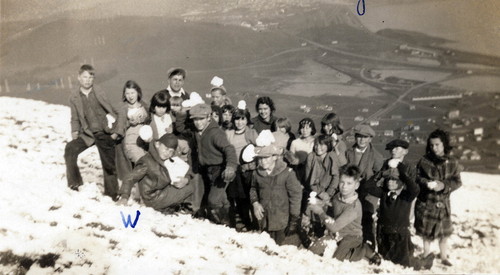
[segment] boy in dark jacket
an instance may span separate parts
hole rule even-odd
[[[211,120],[211,107],[204,103],[200,103],[192,107],[188,113],[184,112],[178,116],[176,127],[177,131],[183,136],[188,138],[191,142],[193,154],[193,163],[198,163],[197,172],[202,176],[205,187],[205,194],[204,199],[208,205],[210,219],[216,223],[229,225],[229,202],[227,198],[226,190],[228,183],[234,180],[236,168],[238,163],[234,146],[230,144],[224,131],[219,128],[218,124]],[[187,125],[186,123],[187,119],[191,119],[193,124]]]
[[[413,178],[408,175],[408,168],[405,163],[396,159],[392,159],[389,163],[389,167],[381,173],[384,182],[383,187],[379,187],[375,178],[367,182],[366,187],[366,191],[380,199],[380,207],[377,231],[377,239],[379,251],[383,258],[407,267],[412,267],[416,270],[431,268],[434,256],[431,254],[423,259],[419,259],[413,256],[414,250],[414,246],[411,240],[411,235],[409,229],[410,224],[409,219],[413,201],[419,193],[420,189]]]
[[[296,176],[295,172],[287,166],[280,156],[281,149],[273,144],[265,146],[259,146],[255,147],[255,152],[258,162],[258,169],[254,171],[250,192],[250,200],[252,204],[255,216],[258,219],[261,229],[269,233],[277,244],[282,244],[286,237],[296,233],[298,228],[299,219],[302,196],[302,187]],[[268,132],[272,136],[271,131],[267,130],[262,133]]]
[[[124,182],[124,186],[132,186],[134,182],[139,182],[139,190],[145,205],[151,207],[160,212],[168,212],[174,206],[184,203],[189,203],[193,211],[196,211],[199,207],[202,196],[201,192],[203,190],[197,181],[191,181],[191,175],[190,170],[183,178],[173,179],[166,166],[165,162],[171,161],[176,151],[178,144],[178,140],[176,136],[172,134],[165,134],[151,146],[149,152],[144,156],[139,159],[131,174],[126,177]],[[127,197],[131,195],[125,192],[122,196]]]

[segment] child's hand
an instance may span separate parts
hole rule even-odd
[[[175,182],[172,182],[172,185],[177,188],[180,189],[184,187],[188,184],[189,180],[185,177],[184,177],[180,179]]]
[[[262,205],[258,202],[254,202],[253,205],[254,212],[255,216],[258,220],[262,220],[264,216],[264,209]]]
[[[435,191],[440,191],[444,189],[445,185],[443,182],[439,181],[434,181],[436,182],[436,186],[434,188]]]
[[[301,227],[306,228],[308,228],[310,225],[311,224],[310,217],[306,215],[303,215],[301,221]]]
[[[309,206],[308,206],[310,210],[314,213],[318,215],[322,214],[324,212],[323,208],[323,204],[321,203],[318,203],[314,204],[309,204]]]
[[[329,202],[331,198],[329,194],[325,192],[323,192],[318,195],[320,199],[327,203]]]
[[[437,182],[435,181],[429,181],[428,183],[427,181],[427,186],[429,189],[434,190],[436,188],[437,184]]]

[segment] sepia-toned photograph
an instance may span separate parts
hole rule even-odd
[[[493,0],[315,0],[0,0],[0,243],[0,275],[49,274],[457,274],[500,273],[500,83],[500,2]]]

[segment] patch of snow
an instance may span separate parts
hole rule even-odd
[[[87,150],[78,160],[85,183],[78,193],[67,188],[63,155],[65,143],[70,140],[69,107],[48,104],[40,101],[5,97],[0,97],[0,149],[2,153],[0,160],[0,181],[2,188],[0,195],[0,256],[10,251],[15,255],[36,259],[48,253],[59,255],[53,266],[43,268],[36,261],[29,270],[29,274],[52,274],[58,272],[65,274],[202,274],[273,274],[414,273],[418,272],[385,261],[378,267],[371,266],[365,261],[350,263],[317,256],[306,250],[290,246],[277,246],[267,233],[239,233],[230,228],[191,218],[187,215],[163,215],[149,208],[134,203],[128,206],[118,206],[102,194],[102,173],[96,148]],[[455,231],[450,240],[452,267],[445,267],[436,260],[433,269],[420,273],[496,273],[500,271],[499,230],[500,225],[497,199],[500,195],[500,176],[471,173],[462,173],[463,187],[452,195],[452,208]],[[131,216],[133,221],[137,210],[141,212],[136,228],[125,228],[120,213]],[[0,275],[18,271],[18,265],[0,261]],[[418,253],[422,251],[420,237],[414,237]],[[432,251],[438,253],[437,243],[433,243]]]

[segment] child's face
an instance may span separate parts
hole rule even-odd
[[[434,138],[430,139],[430,146],[432,150],[436,156],[444,156],[444,145],[440,138]]]
[[[398,159],[403,160],[406,155],[408,152],[408,150],[398,146],[399,147],[394,147],[391,151],[391,157],[394,159]]]
[[[394,191],[399,189],[400,187],[399,181],[395,179],[389,179],[388,181],[387,179],[386,185],[388,190],[390,191]]]
[[[277,159],[277,156],[271,156],[267,157],[259,157],[258,159],[258,163],[259,167],[266,170],[270,170],[270,168],[272,168],[275,163]]]
[[[221,91],[217,89],[211,92],[211,96],[212,100],[216,106],[220,106],[223,105],[223,101],[224,97],[221,92]]]
[[[219,116],[218,112],[212,112],[211,115],[212,120],[216,122],[218,125],[219,121]]]
[[[225,111],[224,113],[223,111],[222,118],[224,122],[229,121],[231,121],[232,117],[232,113],[228,111]]]
[[[359,149],[363,149],[365,148],[371,143],[372,137],[368,136],[365,136],[357,134],[355,136],[356,144]]]
[[[175,150],[174,148],[170,148],[166,146],[163,143],[157,142],[156,141],[155,145],[158,151],[159,156],[162,160],[166,160],[169,159],[174,156],[175,152]]]
[[[271,114],[271,108],[266,104],[259,104],[258,109],[259,116],[264,120],[268,120],[270,118]]]
[[[173,91],[179,92],[182,87],[183,87],[184,81],[184,77],[181,75],[173,75],[169,80],[169,84]]]
[[[193,122],[195,126],[198,131],[202,131],[207,127],[210,122],[210,117],[206,116],[208,117],[200,118],[195,118],[194,117]]]
[[[323,130],[326,135],[330,135],[333,134],[333,128],[332,124],[326,124],[323,126]]]
[[[316,142],[315,142],[314,146],[314,150],[315,152],[318,156],[322,156],[326,154],[328,149],[328,147],[327,145]]]
[[[236,119],[235,118],[234,123],[236,130],[241,130],[246,127],[248,122],[247,121],[246,117],[241,117]]]
[[[343,197],[349,197],[353,196],[356,192],[356,191],[359,186],[359,181],[352,177],[344,175],[343,174],[340,178],[339,188],[340,192]]]
[[[125,97],[128,103],[130,104],[134,104],[136,103],[138,99],[138,95],[137,90],[136,90],[133,88],[126,88],[125,91]]]
[[[287,134],[287,131],[285,127],[278,127],[278,131],[283,132],[281,133]]]
[[[180,112],[182,108],[181,103],[171,103],[171,111],[175,112],[176,113]]]
[[[81,86],[85,89],[90,89],[93,85],[94,79],[94,75],[88,72],[89,71],[85,71],[80,74],[79,73],[78,79],[80,83]]]
[[[166,114],[166,109],[167,109],[166,107],[156,106],[155,105],[154,111],[155,109],[155,113],[156,115],[161,117]]]
[[[305,124],[301,129],[300,131],[301,137],[305,138],[311,136],[312,130],[311,126],[309,124]]]

